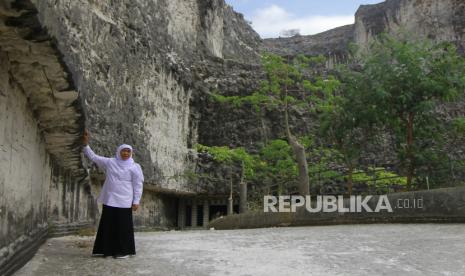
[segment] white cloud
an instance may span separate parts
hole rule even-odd
[[[298,29],[300,30],[300,34],[305,35],[315,34],[318,33],[341,26],[354,23],[354,15],[326,16],[319,16],[296,17],[279,6],[274,4],[265,9],[257,11],[251,20],[253,28],[259,33],[262,38],[277,37],[283,30]]]

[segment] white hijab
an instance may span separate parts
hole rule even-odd
[[[137,163],[135,163],[132,157],[133,153],[133,150],[131,146],[126,144],[122,144],[117,148],[116,155],[116,161],[120,168],[125,169],[129,169],[133,175],[136,179],[136,181],[144,181],[144,177],[143,172],[140,165]],[[131,150],[131,152],[130,157],[126,160],[121,159],[121,150],[126,148]]]
[[[133,150],[131,146],[126,144],[122,144],[117,148],[116,155],[116,160],[118,165],[123,168],[127,168],[131,167],[135,163],[132,157]],[[121,150],[126,149],[126,148],[131,150],[131,152],[130,156],[127,160],[123,160],[121,157]]]

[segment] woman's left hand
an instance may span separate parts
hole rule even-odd
[[[132,204],[132,209],[133,211],[137,211],[137,210],[139,206],[139,204]]]

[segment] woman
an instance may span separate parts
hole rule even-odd
[[[97,201],[103,204],[102,213],[93,250],[93,256],[112,256],[116,258],[125,258],[136,254],[135,249],[134,234],[132,216],[132,212],[138,209],[142,193],[142,188],[144,179],[142,170],[139,164],[135,163],[132,157],[132,146],[124,144],[118,147],[114,158],[109,158],[96,155],[88,145],[89,137],[88,131],[86,129],[83,136],[84,154],[106,172],[106,178],[103,187]]]

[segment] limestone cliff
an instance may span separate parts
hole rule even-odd
[[[364,5],[359,8],[355,16],[354,39],[357,44],[362,45],[366,45],[373,36],[384,31],[394,31],[400,28],[406,31],[438,41],[447,41],[455,43],[463,50],[465,46],[465,2],[460,0],[388,0],[382,3],[374,5]]]
[[[181,178],[174,178],[194,165],[189,156],[188,144],[196,144],[187,138],[196,138],[195,129],[189,128],[190,102],[192,96],[193,68],[200,60],[210,57],[231,58],[241,61],[257,59],[256,45],[259,41],[258,36],[222,1],[205,1],[189,0],[148,2],[144,1],[118,1],[114,2],[70,1],[34,1],[39,13],[39,19],[57,41],[58,47],[64,56],[77,88],[81,93],[88,126],[91,131],[92,145],[99,154],[112,156],[118,143],[127,143],[135,145],[135,157],[142,166],[148,182],[170,189],[185,190],[193,189]]]
[[[354,25],[347,25],[314,35],[303,36],[299,35],[287,38],[272,38],[263,40],[262,51],[274,53],[280,55],[295,55],[301,53],[312,56],[322,55],[332,57],[345,57],[350,43],[354,41]]]
[[[373,37],[385,31],[390,32],[400,29],[422,36],[439,41],[449,41],[457,44],[462,51],[465,47],[465,2],[460,0],[388,0],[378,4],[360,6],[355,15],[355,24],[341,27],[315,35],[307,36],[298,36],[287,38],[265,39],[261,50],[281,54],[289,54],[304,53],[308,55],[324,55],[338,59],[344,58],[347,53],[349,43],[353,42],[362,47],[366,46]]]

